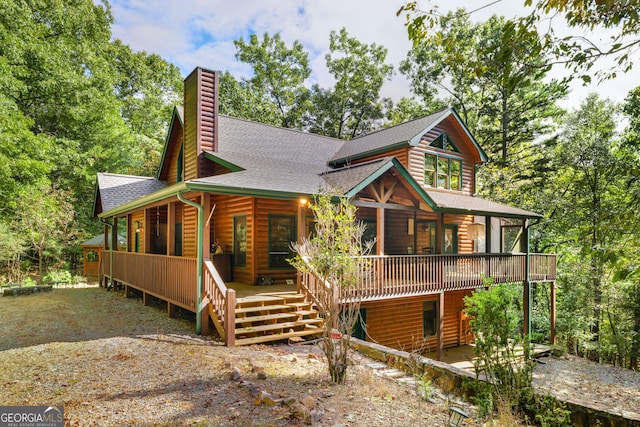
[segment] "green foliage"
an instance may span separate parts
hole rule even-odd
[[[22,282],[21,285],[25,287],[29,287],[36,286],[37,284],[37,283],[33,278],[29,277],[25,277]]]
[[[474,352],[476,356],[475,366],[476,378],[485,377],[488,385],[478,385],[479,394],[477,402],[488,414],[500,407],[510,409],[516,414],[520,411],[522,403],[531,397],[532,366],[530,360],[531,346],[527,337],[523,337],[520,332],[521,320],[520,314],[522,305],[520,299],[522,294],[520,286],[508,284],[492,285],[488,290],[480,290],[465,298],[465,311],[471,318],[471,328],[475,338]]]
[[[418,395],[424,400],[428,401],[432,399],[435,393],[435,389],[433,384],[433,380],[425,373],[420,375],[416,375],[416,387]]]
[[[343,383],[346,377],[348,351],[351,334],[359,318],[360,296],[349,295],[348,291],[357,285],[361,279],[363,261],[362,256],[368,252],[372,244],[363,244],[364,225],[356,219],[356,208],[345,198],[333,193],[326,193],[315,196],[315,200],[310,206],[315,218],[315,229],[313,235],[298,243],[292,245],[297,255],[288,261],[300,271],[313,275],[319,283],[314,293],[318,307],[323,317],[323,350],[327,358],[328,369],[333,383]],[[330,336],[334,332],[338,332],[341,338],[335,339]],[[348,299],[341,303],[341,299],[348,295]]]
[[[291,48],[287,47],[279,34],[271,36],[266,32],[261,41],[256,34],[252,34],[246,43],[242,37],[234,42],[237,50],[236,57],[240,61],[252,66],[254,75],[243,84],[259,103],[262,109],[266,109],[269,113],[261,116],[263,123],[267,117],[273,117],[276,121],[267,123],[290,128],[300,127],[305,104],[304,100],[308,97],[308,89],[304,86],[304,82],[311,74],[308,57],[301,43],[296,40]]]
[[[47,273],[44,277],[43,282],[47,284],[72,284],[74,279],[71,273],[67,270],[55,270]]]
[[[384,105],[379,96],[383,84],[393,74],[393,66],[386,63],[387,49],[374,43],[367,45],[348,35],[347,30],[343,28],[338,32],[334,31],[330,32],[330,53],[325,56],[327,68],[336,81],[333,89],[323,89],[316,85],[312,89],[311,101],[308,107],[308,127],[310,131],[333,137],[350,139],[368,132],[375,127],[375,122],[384,117],[383,110]]]

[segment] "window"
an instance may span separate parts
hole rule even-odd
[[[502,244],[501,252],[506,253],[522,252],[522,242],[523,224],[521,219],[515,219],[503,218],[501,222],[501,246]]]
[[[181,145],[177,160],[176,182],[181,182],[183,179],[183,145]]]
[[[233,265],[237,267],[246,267],[247,249],[247,215],[238,215],[233,217],[233,243],[234,247],[233,256]]]
[[[444,224],[444,244],[443,253],[449,253],[453,254],[458,253],[458,227],[455,225]]]
[[[433,337],[437,335],[438,327],[438,304],[436,300],[432,300],[423,302],[423,337],[426,338]]]
[[[291,243],[296,240],[296,215],[269,215],[269,268],[293,268],[287,260],[293,257],[291,247]]]
[[[451,138],[446,132],[442,132],[439,136],[434,139],[430,145],[430,146],[448,151],[451,151],[459,153],[459,151],[455,144]]]
[[[427,153],[424,162],[424,181],[426,186],[460,191],[462,188],[462,161],[458,159]]]

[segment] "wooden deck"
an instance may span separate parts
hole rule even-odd
[[[533,281],[556,281],[556,255],[530,254],[527,260],[526,254],[460,254],[456,255],[406,255],[365,257],[361,266],[361,284],[355,289],[341,292],[341,299],[357,298],[363,301],[371,301],[424,295],[483,287],[490,283]],[[202,304],[202,332],[207,333],[210,318],[227,346],[285,339],[289,336],[317,335],[319,324],[313,304],[319,304],[317,297],[327,290],[327,286],[311,274],[303,274],[300,283],[300,295],[295,294],[298,290],[295,285],[254,286],[237,283],[224,283],[210,260],[205,260],[203,269]],[[103,251],[102,278],[113,276],[113,281],[143,292],[144,299],[148,295],[167,301],[169,315],[173,314],[173,307],[178,306],[196,313],[197,307],[196,258],[177,257],[114,251]],[[274,304],[263,304],[271,298]],[[529,266],[528,278],[526,271],[527,262]],[[111,255],[113,259],[113,270],[111,270]],[[260,305],[255,298],[260,298]]]

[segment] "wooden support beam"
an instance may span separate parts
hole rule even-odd
[[[206,223],[204,227],[203,234],[203,242],[202,240],[204,259],[210,259],[211,243],[211,230],[210,223]],[[211,214],[211,210],[210,193],[201,192],[201,198],[203,209],[204,214],[206,219]]]
[[[435,247],[435,254],[439,254],[443,253],[444,243],[444,213],[437,213],[436,224],[436,234],[435,238],[436,242]]]
[[[437,361],[443,361],[444,337],[444,329],[445,307],[445,303],[444,292],[440,292],[438,295],[438,302],[437,307],[438,311],[437,334]]]
[[[523,283],[523,335],[530,335],[531,331],[531,283],[525,280]]]
[[[147,292],[143,292],[143,305],[145,306],[149,306],[151,303],[151,297]]]
[[[209,316],[209,311],[207,306],[208,304],[207,305],[203,305],[201,312],[199,314],[201,317],[201,335],[209,335],[209,323],[210,325]]]
[[[170,202],[167,206],[167,253],[171,256],[175,256],[175,222],[176,202]]]
[[[555,345],[557,340],[556,335],[556,294],[555,281],[551,281],[550,284],[550,335],[551,345]]]
[[[384,203],[374,202],[362,200],[354,200],[350,203],[355,206],[360,207],[376,208],[381,208],[393,210],[398,210],[416,212],[416,211],[425,210],[414,206],[390,203]]]
[[[377,228],[376,232],[377,246],[377,255],[384,255],[385,235],[385,208],[378,208],[377,213]]]
[[[236,319],[235,315],[236,301],[236,292],[232,289],[228,289],[227,291],[224,323],[225,337],[225,345],[231,347],[235,345],[235,323]]]
[[[175,318],[176,316],[176,305],[169,302],[167,302],[167,313],[169,318]]]

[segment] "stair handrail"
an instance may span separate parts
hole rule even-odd
[[[235,343],[235,319],[236,291],[227,287],[211,260],[204,259],[203,279],[204,283],[203,290],[203,307],[207,307],[211,316],[215,327],[227,346],[233,346]]]
[[[327,312],[328,308],[324,306],[323,301],[327,301],[322,295],[331,294],[334,304],[337,304],[340,300],[340,287],[332,284],[327,280],[321,277],[316,268],[309,263],[309,257],[305,256],[301,257],[305,264],[305,271],[301,271],[300,290],[302,290],[305,294],[318,308],[322,312]],[[332,291],[337,289],[337,292]]]

